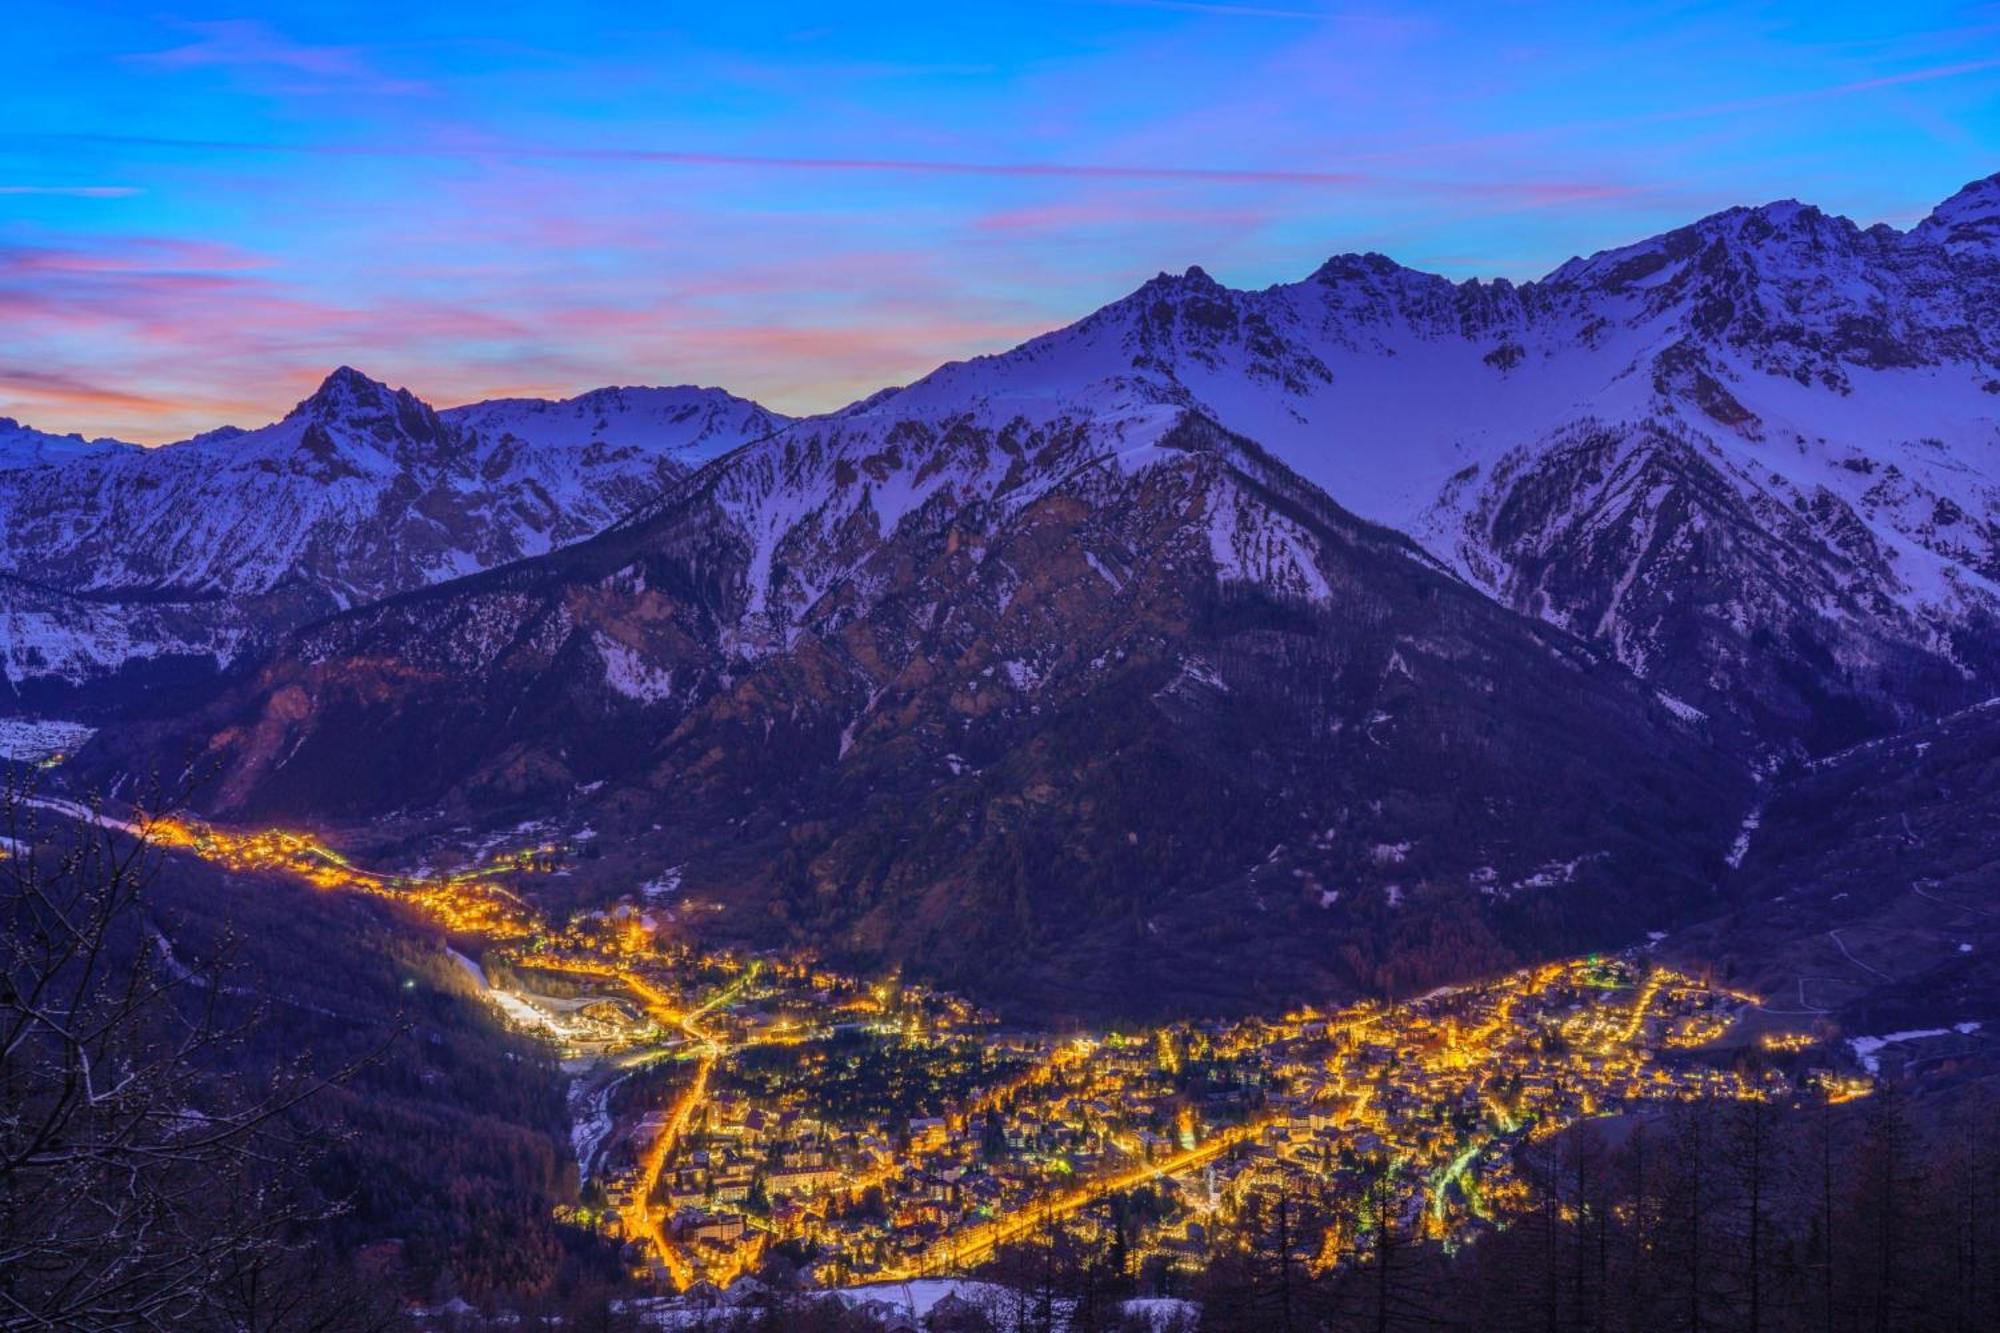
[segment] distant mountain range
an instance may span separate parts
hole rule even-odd
[[[1625,943],[1723,904],[1750,812],[1787,767],[2000,695],[2000,176],[1969,185],[1911,231],[1860,227],[1794,202],[1731,210],[1525,283],[1451,283],[1373,255],[1336,257],[1299,284],[1236,292],[1197,270],[1159,278],[1072,326],[824,416],[790,422],[713,390],[607,390],[561,404],[503,402],[439,412],[345,370],[276,426],[153,450],[38,461],[0,476],[0,549],[11,571],[7,674],[26,700],[92,684],[94,705],[123,715],[84,756],[100,781],[193,749],[220,774],[203,800],[222,816],[481,824],[554,813],[609,848],[584,879],[608,895],[652,880],[722,905],[716,928],[917,967],[986,995],[1063,1012],[1238,1006],[1348,990],[1406,991],[1558,949]],[[158,707],[133,687],[159,653],[233,665]]]
[[[82,459],[138,451],[140,446],[107,438],[88,440],[78,434],[56,435],[29,427],[10,417],[0,417],[0,472],[48,466]]]
[[[318,616],[581,540],[611,523],[696,465],[782,426],[786,419],[717,389],[607,388],[559,402],[513,398],[438,411],[344,366],[282,420],[257,430],[222,429],[156,449],[0,428],[0,612],[8,683],[28,696],[63,697],[79,685],[114,695],[135,683],[214,671]]]

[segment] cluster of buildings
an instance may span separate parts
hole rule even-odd
[[[317,883],[399,899],[485,951],[508,976],[488,991],[511,1020],[558,1043],[597,1122],[577,1139],[591,1195],[577,1214],[630,1240],[637,1258],[678,1287],[741,1276],[776,1251],[828,1284],[963,1271],[1009,1245],[1060,1229],[1114,1246],[1128,1265],[1197,1266],[1273,1204],[1299,1207],[1297,1245],[1306,1261],[1326,1266],[1390,1233],[1452,1241],[1507,1215],[1525,1197],[1521,1150],[1582,1120],[1687,1099],[1865,1096],[1868,1080],[1812,1065],[1814,1034],[1770,1031],[1731,1041],[1753,998],[1630,956],[1554,963],[1404,1003],[1084,1036],[1008,1031],[960,999],[893,979],[867,981],[822,968],[809,958],[708,953],[672,937],[635,905],[551,924],[498,881],[499,872],[549,868],[558,852],[544,847],[458,875],[407,879],[364,872],[307,836],[280,831],[240,834],[160,820],[157,839],[242,868],[287,870]]]
[[[775,965],[722,1016],[730,1056],[661,1172],[648,1200],[694,1270],[709,1279],[742,1271],[778,1245],[827,1284],[965,1270],[1007,1244],[1060,1228],[1086,1242],[1117,1243],[1130,1264],[1198,1267],[1247,1212],[1275,1196],[1348,1202],[1308,1211],[1320,1229],[1306,1246],[1321,1265],[1368,1243],[1373,1229],[1396,1224],[1410,1237],[1456,1240],[1504,1215],[1525,1196],[1517,1149],[1583,1119],[1684,1099],[1789,1096],[1810,1074],[1792,1067],[1810,1043],[1790,1038],[1766,1043],[1756,1074],[1703,1050],[1724,1037],[1750,998],[1671,971],[1614,958],[1551,965],[1404,1004],[1292,1013],[1282,1019],[1180,1024],[1140,1033],[1073,1037],[1000,1031],[989,1018],[928,992]],[[909,1096],[910,1069],[953,1072]],[[656,1121],[639,1120],[632,1137],[644,1142]],[[1360,1198],[1376,1200],[1366,1221],[1352,1207]]]

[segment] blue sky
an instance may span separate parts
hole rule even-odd
[[[14,0],[6,19],[16,54],[0,96],[0,411],[44,427],[162,441],[219,423],[269,420],[344,361],[446,404],[501,392],[568,393],[605,383],[717,383],[790,411],[818,410],[1078,317],[1155,273],[1198,263],[1235,286],[1297,280],[1333,252],[1370,249],[1452,276],[1536,277],[1567,257],[1638,238],[1733,203],[1797,196],[1866,222],[1908,225],[1965,181],[2000,170],[2000,4],[1397,5],[1071,0],[905,5],[290,4],[230,11]]]

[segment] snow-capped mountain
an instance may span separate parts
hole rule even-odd
[[[1299,284],[1234,292],[1197,270],[1160,278],[1070,327],[779,430],[709,461],[594,538],[320,620],[170,721],[104,731],[84,759],[104,776],[204,746],[223,776],[207,800],[222,815],[505,819],[567,807],[633,860],[601,866],[610,881],[671,864],[753,934],[793,934],[873,962],[921,964],[957,983],[1113,1006],[1134,999],[1133,977],[1242,1001],[1245,975],[1279,995],[1419,987],[1555,948],[1599,947],[1711,909],[1756,778],[1775,756],[1826,750],[1999,692],[2000,355],[1992,183],[1978,184],[1908,232],[1859,227],[1794,203],[1734,210],[1524,283],[1452,283],[1373,256],[1336,257]]]
[[[0,567],[35,588],[6,598],[8,675],[16,684],[43,675],[76,682],[137,657],[196,656],[226,662],[246,643],[261,642],[314,616],[546,551],[589,535],[634,509],[696,462],[772,431],[783,420],[717,389],[607,389],[562,403],[504,400],[438,413],[413,396],[341,367],[282,420],[257,430],[222,429],[161,449],[79,449],[70,457],[0,475]],[[96,635],[74,627],[102,620],[110,604],[126,605],[149,632]]]
[[[1908,233],[1856,225],[1792,202],[1729,210],[1663,236],[1565,264],[1537,283],[1452,283],[1372,255],[1333,258],[1304,281],[1255,292],[1228,290],[1198,269],[1159,278],[1077,324],[797,426],[717,483],[717,500],[755,544],[742,642],[767,643],[842,567],[794,518],[831,530],[863,504],[880,532],[943,485],[995,485],[891,438],[919,423],[944,435],[955,420],[1001,432],[1089,421],[1118,434],[1190,409],[1260,444],[1359,515],[1409,533],[1463,577],[1509,605],[1601,642],[1629,666],[1681,694],[1729,697],[1780,731],[1819,744],[1959,703],[1987,688],[2000,632],[2000,182],[1971,184]],[[347,606],[576,541],[643,502],[679,463],[697,464],[786,424],[751,404],[703,389],[605,389],[564,401],[500,400],[434,413],[345,371],[281,423],[134,455],[120,450],[14,476],[0,505],[0,558],[16,573],[62,590],[145,589],[255,596],[298,577]]]
[[[744,443],[773,433],[788,421],[750,401],[711,388],[677,387],[605,387],[564,400],[524,398],[493,399],[442,411],[441,420],[497,442],[512,438],[541,449],[614,448],[639,451],[692,468]]]
[[[954,364],[825,422],[801,422],[720,491],[760,544],[747,605],[760,615],[810,600],[825,581],[797,584],[811,560],[770,562],[800,514],[831,531],[848,510],[812,467],[824,451],[871,463],[860,496],[883,529],[946,483],[982,485],[926,451],[895,447],[917,423],[948,438],[955,422],[1013,431],[1195,411],[1259,443],[1359,515],[1409,533],[1462,576],[1509,605],[1602,643],[1627,665],[1673,690],[1726,700],[1783,734],[1823,744],[1982,696],[2000,670],[2000,182],[1972,184],[1908,233],[1856,225],[1792,202],[1731,210],[1643,243],[1565,264],[1539,283],[1451,283],[1372,255],[1336,257],[1303,282],[1250,293],[1226,289],[1198,269],[1159,278],[1087,319],[998,356]],[[773,508],[734,497],[761,466],[788,495]],[[766,585],[766,567],[799,586]]]
[[[106,437],[88,440],[78,434],[59,435],[37,430],[9,417],[0,417],[0,473],[51,466],[79,459],[133,451],[140,447]]]

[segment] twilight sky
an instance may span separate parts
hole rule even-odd
[[[11,0],[5,22],[14,54],[0,92],[0,412],[45,428],[162,442],[219,424],[269,421],[344,361],[443,405],[501,393],[567,394],[606,383],[716,383],[788,412],[819,410],[1076,318],[1160,271],[1198,263],[1233,286],[1295,280],[1338,251],[1371,249],[1450,276],[1536,277],[1567,257],[1636,239],[1730,204],[1794,196],[1858,219],[1906,226],[1967,180],[2000,170],[2000,5],[1931,3],[1398,4],[1356,8],[1312,0],[964,0],[947,3],[329,3],[263,4],[260,15],[99,0]]]

